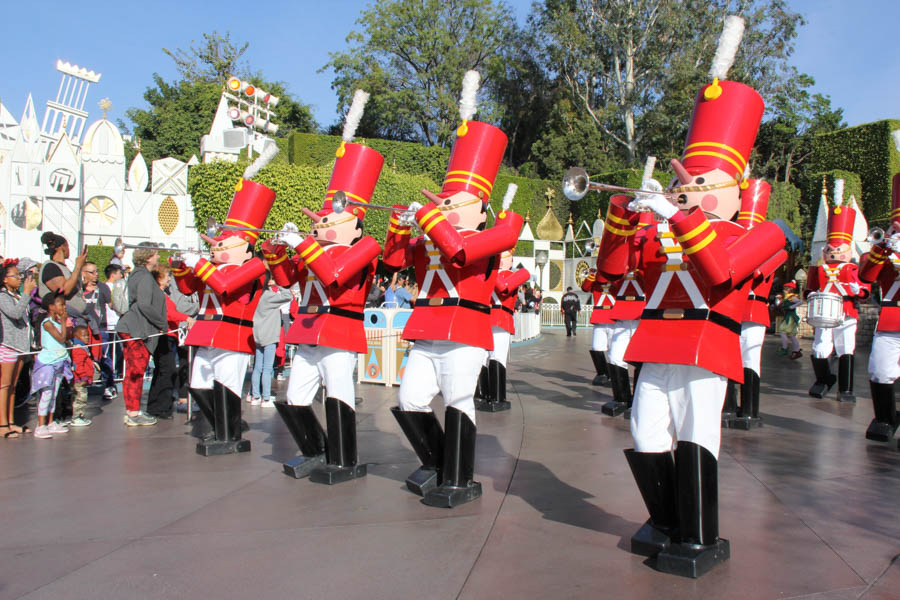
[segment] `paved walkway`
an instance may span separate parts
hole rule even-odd
[[[900,567],[890,563],[900,552],[900,455],[895,446],[868,442],[862,437],[872,414],[865,377],[866,356],[857,356],[856,375],[859,403],[854,407],[805,395],[812,376],[808,358],[793,362],[776,355],[773,337],[765,347],[762,410],[766,426],[759,431],[724,431],[719,475],[721,534],[731,540],[732,559],[697,581],[658,573],[627,551],[630,537],[647,515],[620,450],[632,445],[627,422],[600,414],[610,390],[591,387],[587,331],[575,339],[550,331],[537,343],[514,349],[509,375],[511,412],[479,415],[477,476],[485,488],[482,499],[451,511],[424,506],[403,487],[403,479],[418,463],[387,408],[395,404],[396,388],[360,386],[359,444],[361,459],[371,464],[367,478],[331,488],[283,476],[280,465],[297,451],[274,409],[244,406],[253,448],[247,455],[200,458],[182,418],[148,428],[125,429],[120,401],[105,406],[92,427],[52,440],[0,440],[0,598],[339,598],[343,599],[468,598],[754,598],[898,598]]]

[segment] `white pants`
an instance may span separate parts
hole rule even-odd
[[[430,403],[439,392],[442,394],[445,406],[455,408],[463,412],[475,423],[474,394],[481,367],[484,363],[488,351],[482,348],[471,346],[449,341],[419,340],[414,345],[409,353],[398,395],[399,408],[404,411],[431,412]]]
[[[743,368],[753,370],[757,375],[760,375],[761,352],[764,341],[766,328],[760,324],[752,322],[743,322],[741,326],[741,331],[740,340]]]
[[[509,332],[502,328],[496,326],[492,328],[494,350],[490,351],[487,360],[494,360],[506,367],[510,350],[511,336]]]
[[[596,324],[593,326],[592,349],[594,351],[605,351],[609,350],[610,342],[613,330],[613,324],[610,323],[606,324]]]
[[[616,322],[612,329],[609,341],[608,357],[608,362],[616,366],[628,369],[628,365],[624,360],[625,353],[639,322],[636,320],[625,320]]]
[[[889,384],[894,382],[900,375],[900,332],[875,332],[873,339],[868,368],[871,381],[878,383]]]
[[[663,452],[672,450],[677,441],[685,441],[697,444],[707,449],[718,458],[721,428],[721,414],[727,383],[727,378],[696,366],[653,363],[643,363],[637,384],[631,417],[631,429],[634,440],[634,447],[637,452]]]
[[[218,381],[237,395],[241,396],[246,373],[250,358],[250,354],[210,347],[197,347],[194,358],[191,376],[190,386],[197,389],[213,389],[213,381]]]
[[[321,382],[325,385],[327,396],[337,399],[355,409],[355,390],[353,373],[357,360],[357,353],[323,346],[299,345],[293,358],[286,397],[289,405],[306,406],[311,405]]]
[[[838,356],[855,353],[855,342],[857,323],[856,318],[846,318],[842,324],[834,328],[816,328],[812,350],[814,358],[828,358],[834,349]]]

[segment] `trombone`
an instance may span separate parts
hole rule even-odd
[[[562,181],[562,190],[565,197],[573,201],[581,200],[589,191],[608,191],[628,193],[634,193],[659,194],[668,197],[676,197],[677,194],[670,192],[661,192],[650,190],[646,190],[600,183],[590,181],[589,176],[585,170],[579,167],[572,167],[566,173]]]
[[[332,209],[335,213],[339,214],[343,213],[348,205],[353,206],[359,206],[368,209],[374,209],[394,211],[403,211],[408,207],[396,207],[371,204],[350,199],[344,191],[340,190],[332,196]]]
[[[276,229],[254,228],[218,223],[214,217],[210,217],[207,222],[206,234],[210,237],[215,237],[220,230],[235,231],[243,231],[252,230],[257,232],[281,234],[290,233],[300,233],[296,226],[289,228]],[[275,244],[282,245],[286,245],[286,243],[280,234],[271,240]]]
[[[113,249],[115,255],[122,252],[126,249],[154,249],[158,251],[168,251],[176,253],[189,252],[198,252],[198,250],[189,248],[188,249],[175,247],[167,248],[164,244],[151,242],[140,244],[129,244],[123,242],[122,238],[116,238]]]

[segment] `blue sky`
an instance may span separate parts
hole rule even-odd
[[[169,81],[177,76],[173,62],[160,48],[186,48],[208,30],[231,31],[233,40],[251,42],[245,57],[253,70],[262,70],[268,78],[286,81],[293,96],[313,106],[314,114],[322,126],[337,120],[330,72],[316,73],[328,60],[328,53],[345,48],[345,39],[368,0],[336,0],[253,3],[224,0],[216,3],[162,0],[150,2],[112,4],[47,1],[6,3],[4,20],[0,24],[0,98],[17,120],[21,116],[28,92],[33,94],[39,121],[43,117],[45,100],[54,98],[60,81],[54,63],[59,58],[102,73],[101,81],[91,88],[86,105],[92,119],[99,116],[98,100],[108,96],[113,104],[110,119],[124,118],[125,108],[145,105],[142,96],[155,71]],[[816,79],[815,91],[831,95],[834,105],[844,107],[847,123],[853,125],[885,118],[900,118],[900,64],[896,30],[900,17],[900,0],[787,0],[790,6],[805,16],[808,22],[797,40],[793,64]],[[529,12],[531,0],[510,0],[520,22]]]

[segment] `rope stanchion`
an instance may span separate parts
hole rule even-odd
[[[154,337],[167,336],[173,333],[180,332],[183,328],[176,328],[165,332],[161,332],[138,338],[133,338],[107,341],[90,344],[87,344],[80,346],[85,348],[92,347],[119,344],[129,341],[139,340],[143,341]],[[26,356],[39,354],[42,351],[38,350],[37,351],[23,352],[17,352],[15,356]],[[179,333],[179,342],[183,341]]]

